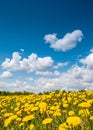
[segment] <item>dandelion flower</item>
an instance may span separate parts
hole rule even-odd
[[[8,126],[11,122],[11,120],[9,118],[4,121],[4,126],[7,127],[8,127]]]
[[[93,116],[90,116],[90,120],[93,120]]]
[[[42,123],[43,124],[47,124],[51,123],[53,119],[49,118],[47,118],[43,120]]]
[[[29,129],[32,130],[33,130],[35,126],[33,125],[35,124],[30,124]]]
[[[74,116],[75,115],[74,111],[69,111],[68,114],[70,116]]]
[[[35,118],[33,114],[31,115],[26,116],[23,118],[23,122],[27,122]]]
[[[68,128],[67,124],[65,123],[63,123],[59,125],[59,130],[67,130]]]
[[[73,117],[68,117],[66,121],[67,125],[68,123],[69,128],[71,128],[79,126],[81,123],[81,118],[76,116],[71,116]]]
[[[88,102],[83,102],[78,105],[78,106],[83,108],[87,108],[91,107],[91,104]]]

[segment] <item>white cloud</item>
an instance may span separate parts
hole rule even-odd
[[[9,83],[5,83],[0,81],[0,90],[17,91],[30,91],[36,93],[45,91],[58,90],[58,89],[61,90],[67,90],[65,91],[74,90],[80,90],[85,88],[88,89],[93,90],[93,70],[91,70],[87,68],[83,67],[85,66],[80,67],[77,65],[75,65],[66,72],[58,74],[58,72],[53,72],[57,74],[57,77],[40,77],[42,78],[38,77],[37,79],[35,78],[33,78],[33,82],[23,81],[23,82],[18,80],[14,82]]]
[[[61,72],[57,71],[54,71],[54,75],[57,76],[61,75]]]
[[[27,81],[31,81],[35,80],[31,77],[26,78]]]
[[[35,73],[36,75],[49,76],[55,76],[60,75],[60,72],[58,71],[52,71],[49,70],[45,71],[36,71]],[[52,66],[52,69],[59,69],[60,67],[64,67],[68,65],[69,62],[65,62],[63,63],[59,62],[58,64],[57,62],[57,65]]]
[[[93,53],[93,48],[89,51],[92,53]]]
[[[53,66],[54,69],[58,69],[58,68],[67,66],[69,63],[70,62],[67,62],[63,63],[58,63],[57,65]]]
[[[55,85],[57,87],[54,81],[54,79],[46,78],[40,78],[34,81],[36,87],[38,84],[38,90],[39,92],[48,91],[55,89]]]
[[[76,65],[74,65],[67,71],[63,73],[58,74],[57,77],[49,78],[40,78],[36,80],[35,81],[36,87],[38,84],[39,88],[42,88],[42,90],[47,90],[45,91],[51,90],[55,90],[57,89],[69,91],[67,90],[80,90],[86,88],[84,89],[88,89],[93,90],[93,69],[91,68],[92,66],[93,64],[91,62],[92,58],[93,60],[92,53],[91,53],[83,59],[84,61],[82,62],[82,66]],[[87,64],[85,67],[84,63],[88,63]],[[80,63],[82,60],[81,58]],[[91,67],[90,66],[91,64]]]
[[[36,71],[36,73],[34,74],[39,75],[45,76],[49,75],[49,76],[53,75],[53,73],[49,71]]]
[[[45,71],[39,72],[41,71],[36,71],[37,72],[34,74],[38,75],[47,76],[51,77],[52,75],[52,77],[59,76],[61,73],[58,71],[50,72],[52,71]]]
[[[19,81],[21,80],[17,80],[14,82],[10,82],[12,83],[6,82],[1,82],[0,80],[0,91],[8,91],[12,92],[19,91],[26,91],[37,92],[35,87],[32,87],[31,84],[29,84],[25,82]]]
[[[87,66],[87,68],[93,69],[93,52],[91,53],[86,57],[81,59],[80,62],[81,63]]]
[[[25,52],[24,51],[23,47],[22,49],[20,49],[21,52]]]
[[[45,35],[44,39],[46,43],[49,43],[51,48],[52,48],[57,51],[63,51],[64,52],[73,48],[76,47],[77,43],[82,41],[83,34],[81,30],[76,30],[71,33],[67,33],[63,38],[59,39],[57,38],[57,34],[54,33],[52,34]]]
[[[16,70],[20,70],[20,63],[21,57],[19,53],[18,52],[14,52],[12,55],[12,59],[6,58],[4,62],[3,62],[1,66],[4,68],[2,69],[11,70],[9,71],[13,70],[12,71]]]
[[[62,74],[55,78],[40,78],[36,80],[35,81],[36,86],[37,86],[42,89],[39,89],[39,91],[43,91],[46,90],[44,91],[53,90],[57,90],[57,89],[69,91],[70,90],[79,90],[84,89],[84,88],[93,90],[93,69],[91,72],[90,70],[83,67],[75,66],[73,67],[68,71]]]
[[[11,78],[13,76],[11,72],[7,71],[4,71],[0,76],[0,78]]]
[[[64,73],[60,71],[55,71],[55,68],[52,72],[50,71],[39,71],[39,69],[34,72],[38,75],[36,75],[32,76],[30,73],[31,77],[29,78],[25,78],[25,81],[23,78],[23,81],[15,80],[17,81],[9,83],[1,82],[0,80],[0,90],[19,91],[31,91],[36,93],[45,91],[56,90],[58,89],[63,90],[80,90],[84,88],[88,89],[93,90],[93,72],[92,65],[93,53],[90,53],[89,55],[84,58],[80,59],[80,61],[78,61],[82,63],[79,67],[78,63],[77,65],[73,65],[66,71]],[[39,57],[35,58],[36,56],[37,55],[32,55],[33,62],[34,61]],[[21,59],[20,58],[15,58],[17,62],[18,61],[17,59]],[[19,60],[20,61],[23,62],[23,60]],[[30,58],[25,59],[27,60]],[[11,61],[10,59],[9,61]],[[52,66],[53,68],[53,65]]]
[[[50,57],[43,57],[43,58],[36,56],[38,55],[33,53],[29,56],[27,57],[29,58],[23,58],[22,60],[22,58],[18,52],[14,52],[12,55],[12,59],[6,58],[4,62],[3,62],[1,66],[4,68],[2,69],[5,69],[9,71],[22,71],[31,72],[40,71],[44,71],[50,69],[53,65],[54,62],[52,58]]]

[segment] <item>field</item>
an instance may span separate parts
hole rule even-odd
[[[47,93],[38,94],[24,95],[16,95],[0,96],[0,130],[93,130],[93,92],[88,90],[89,91],[80,91],[76,92],[70,91],[72,92],[59,91],[55,91]]]

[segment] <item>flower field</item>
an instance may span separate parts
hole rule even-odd
[[[55,92],[57,91],[46,93],[41,94],[21,95],[14,95],[4,96],[0,96],[0,130],[93,130],[93,92],[88,90],[89,91],[79,91],[75,92],[71,91],[72,92],[59,91]]]

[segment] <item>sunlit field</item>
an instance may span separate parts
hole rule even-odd
[[[56,92],[52,92],[40,94],[22,95],[16,95],[0,96],[0,130],[93,130],[93,92],[91,91],[80,91],[76,92],[54,91]]]

